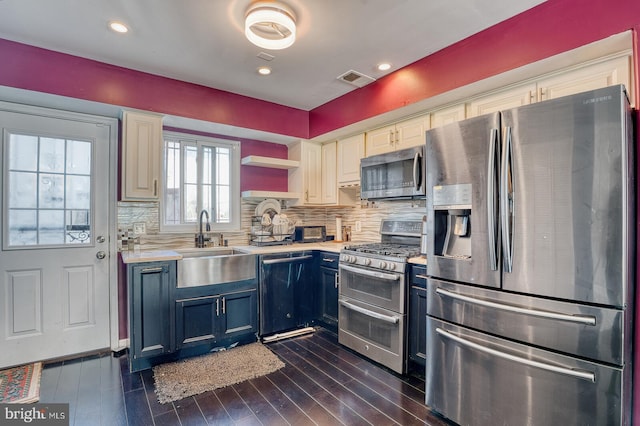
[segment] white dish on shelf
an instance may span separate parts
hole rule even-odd
[[[279,214],[281,210],[280,204],[277,200],[273,199],[266,199],[258,204],[255,210],[255,216],[261,217],[270,210],[274,210],[275,214]]]

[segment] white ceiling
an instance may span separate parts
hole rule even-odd
[[[543,2],[538,0],[284,0],[297,16],[298,34],[296,43],[286,50],[268,51],[258,48],[246,40],[243,33],[244,14],[251,0],[0,0],[0,38],[11,40],[219,89],[305,110],[309,110],[358,88],[335,79],[350,69],[378,79],[385,74],[375,69],[377,63],[388,60],[393,66],[389,73],[484,29]],[[106,27],[110,20],[122,20],[132,29],[125,35],[113,33]],[[269,65],[273,71],[269,77],[258,76],[256,69],[262,65]],[[256,56],[263,51],[275,57],[270,63]]]

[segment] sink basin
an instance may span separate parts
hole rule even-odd
[[[231,248],[219,248],[214,249],[207,249],[179,251],[183,257],[178,263],[177,287],[181,288],[220,284],[252,279],[256,279],[256,256],[253,254],[242,253]]]

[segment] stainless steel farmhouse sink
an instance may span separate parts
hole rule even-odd
[[[178,268],[177,287],[181,288],[201,286],[234,282],[256,278],[256,256],[253,254],[242,253],[231,248],[223,248],[214,250],[198,250],[181,252],[183,258],[178,261]]]

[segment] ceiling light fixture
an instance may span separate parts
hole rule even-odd
[[[245,18],[245,35],[247,39],[257,46],[265,49],[278,50],[286,48],[290,46],[295,42],[296,32],[295,16],[289,7],[281,3],[270,1],[260,1],[251,5],[247,10]]]
[[[257,69],[257,70],[260,75],[264,75],[265,76],[270,74],[271,73],[271,69],[270,68],[265,66],[262,66]]]
[[[386,71],[390,69],[392,64],[384,62],[379,64],[378,63],[377,69],[380,71]]]
[[[128,28],[127,26],[120,22],[115,21],[111,21],[110,23],[109,21],[109,28],[114,31],[120,33],[127,33],[129,29]]]

